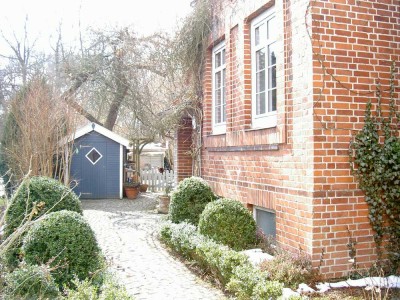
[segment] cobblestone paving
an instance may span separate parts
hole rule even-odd
[[[84,215],[95,232],[99,243],[106,257],[111,269],[117,276],[120,282],[124,284],[129,292],[138,300],[145,299],[172,299],[176,300],[187,299],[226,299],[221,291],[204,282],[192,273],[179,261],[170,256],[157,239],[157,227],[163,215],[157,214],[155,209],[156,205],[155,194],[146,193],[133,200],[82,200]]]

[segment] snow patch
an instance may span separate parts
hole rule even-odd
[[[333,283],[320,283],[316,285],[319,293],[323,293],[333,288],[360,287],[368,287],[391,288],[400,288],[400,276],[389,276],[387,277],[367,277],[362,279],[354,280],[349,279],[349,280]]]
[[[262,262],[266,260],[271,260],[275,258],[273,256],[266,253],[263,253],[261,249],[248,249],[250,250],[245,250],[240,252],[244,254],[247,256],[248,256],[250,262],[253,266],[257,266],[258,265]]]

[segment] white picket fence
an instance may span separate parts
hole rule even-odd
[[[171,169],[171,171],[167,171],[167,170],[162,173],[161,173],[156,169],[152,169],[150,170],[141,170],[140,175],[142,184],[148,184],[148,190],[151,191],[156,192],[160,192],[164,191],[167,186],[169,185],[173,188],[175,183],[174,182],[174,173]]]

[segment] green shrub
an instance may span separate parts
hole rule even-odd
[[[73,280],[74,289],[67,288],[66,291],[67,295],[66,300],[134,300],[127,292],[125,288],[117,283],[111,274],[107,274],[103,284],[100,288],[93,284],[91,280],[87,279],[80,281],[77,279]]]
[[[7,237],[18,227],[23,223],[25,219],[31,212],[34,206],[34,203],[38,204],[41,203],[40,208],[34,216],[33,219],[35,219],[46,213],[64,210],[70,210],[82,214],[81,204],[79,198],[68,187],[53,179],[46,177],[32,177],[32,178],[24,181],[13,196],[5,216],[6,224],[4,234]]]
[[[45,299],[56,299],[59,295],[58,287],[55,283],[46,265],[37,266],[35,265],[22,265],[21,267],[6,275],[5,277],[6,285],[4,299],[13,299],[17,300],[24,299],[28,300]]]
[[[265,281],[265,280],[256,284],[256,286],[254,287],[252,299],[255,300],[276,299],[277,299],[282,295],[282,291],[284,286],[284,284],[276,281]]]
[[[311,261],[308,256],[301,252],[297,253],[291,253],[285,250],[279,249],[274,257],[274,259],[265,261],[260,264],[260,268],[262,271],[267,273],[270,279],[275,281],[284,282],[285,286],[296,290],[299,284],[305,282],[309,283],[313,281],[314,276],[317,276],[316,271],[313,269]]]
[[[105,281],[101,288],[101,292],[99,296],[99,300],[133,300],[133,297],[130,296],[127,291],[125,287],[117,283],[115,279],[111,276],[107,276]]]
[[[196,177],[190,177],[192,178],[187,178],[180,182],[175,191],[171,195],[171,201],[169,209],[170,218],[173,223],[179,223],[185,221],[197,226],[200,214],[201,214],[207,204],[216,198],[208,184],[203,179]]]
[[[283,284],[276,281],[270,281],[267,273],[263,272],[249,264],[236,267],[231,278],[231,279],[227,285],[227,290],[232,293],[236,296],[238,300],[251,300],[276,299],[282,294]]]
[[[248,246],[256,243],[256,223],[249,211],[243,206],[241,202],[227,198],[223,198],[208,204],[207,205],[200,217],[199,228],[200,233],[205,235],[236,250],[243,250]]]
[[[228,283],[233,273],[233,270],[238,266],[249,264],[247,256],[243,254],[236,251],[230,249],[226,246],[217,243],[211,240],[207,241],[199,244],[195,252],[199,262],[205,267],[202,268],[208,269],[210,273],[212,273],[224,287]]]
[[[262,273],[250,265],[249,264],[235,268],[231,279],[227,285],[227,290],[232,293],[236,296],[238,300],[244,300],[251,299],[253,292],[254,288],[258,282],[262,280]]]
[[[60,285],[67,284],[69,286],[75,275],[80,281],[92,275],[101,268],[102,262],[98,245],[94,233],[82,216],[75,212],[69,211],[60,211],[49,214],[42,220],[31,228],[24,239],[23,248],[26,262],[30,264],[41,264],[51,262],[50,267],[56,267],[52,273],[56,283]]]
[[[174,250],[189,259],[195,260],[202,269],[214,275],[219,282],[223,285],[226,285],[229,281],[233,273],[233,270],[238,266],[249,264],[247,256],[230,249],[227,246],[219,244],[212,240],[198,233],[195,226],[187,223],[174,224],[170,222],[165,222],[161,228],[160,235],[161,240],[168,245]]]
[[[174,250],[178,252],[182,255],[187,258],[192,258],[198,245],[206,239],[203,235],[198,234],[196,226],[188,223],[184,222],[178,224],[174,224],[170,222],[165,222],[160,231],[160,239],[164,242]]]

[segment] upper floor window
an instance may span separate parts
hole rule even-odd
[[[252,126],[255,128],[262,128],[273,127],[277,125],[277,116],[276,112],[277,108],[276,68],[276,38],[277,34],[276,19],[273,9],[270,9],[265,12],[253,20],[251,24],[251,45],[252,67]]]
[[[226,74],[225,45],[224,41],[213,48],[212,55],[212,71],[213,83],[212,87],[213,95],[213,133],[215,134],[222,133],[226,132],[226,93],[225,82]]]

